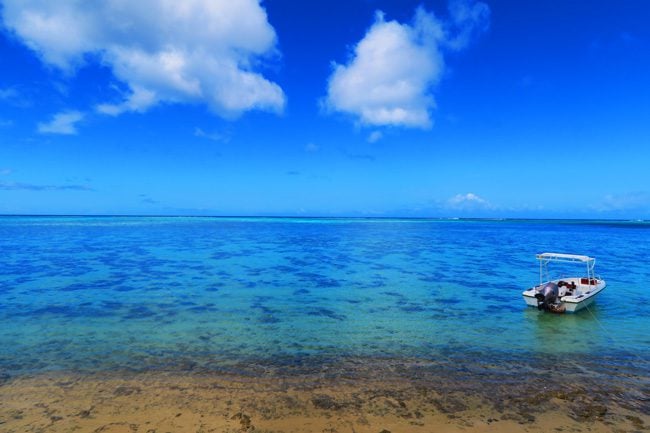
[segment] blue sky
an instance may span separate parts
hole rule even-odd
[[[381,1],[201,0],[178,2],[143,0],[139,2],[15,0],[0,0],[0,214],[147,214],[434,217],[650,218],[650,3],[644,0],[547,2],[497,1]]]

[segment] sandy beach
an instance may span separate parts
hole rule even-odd
[[[281,377],[274,374],[260,377],[219,373],[150,372],[125,374],[85,374],[53,373],[5,379],[0,389],[0,430],[7,433],[40,432],[164,433],[169,432],[349,432],[353,433],[440,432],[637,432],[650,430],[650,419],[646,394],[640,393],[636,402],[626,398],[621,406],[614,393],[590,392],[586,385],[576,384],[548,387],[484,385],[473,391],[454,380],[442,387],[425,377],[421,380],[399,374],[387,375],[329,378],[322,375],[296,375]]]

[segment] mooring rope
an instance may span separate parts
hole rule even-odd
[[[603,331],[606,337],[610,339],[615,345],[621,348],[630,355],[640,361],[641,363],[646,364],[650,363],[649,360],[642,357],[636,353],[623,348],[623,345],[617,342],[612,333],[606,328],[589,307],[588,304],[585,308],[591,315],[594,320]]]

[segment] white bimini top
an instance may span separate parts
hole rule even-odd
[[[546,252],[548,253],[543,253],[536,256],[538,260],[548,262],[552,261],[565,262],[578,262],[591,263],[595,262],[595,258],[590,257],[582,255],[567,254],[561,253],[550,253]]]

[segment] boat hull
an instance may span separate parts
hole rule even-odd
[[[559,300],[555,305],[558,311],[573,313],[581,310],[593,304],[597,295],[606,287],[606,282],[603,280],[595,280],[596,284],[585,285],[583,289],[578,291],[573,295],[560,296]],[[528,306],[537,308],[538,302],[534,295],[536,294],[535,286],[523,292],[523,298]],[[558,281],[552,281],[556,283]]]

